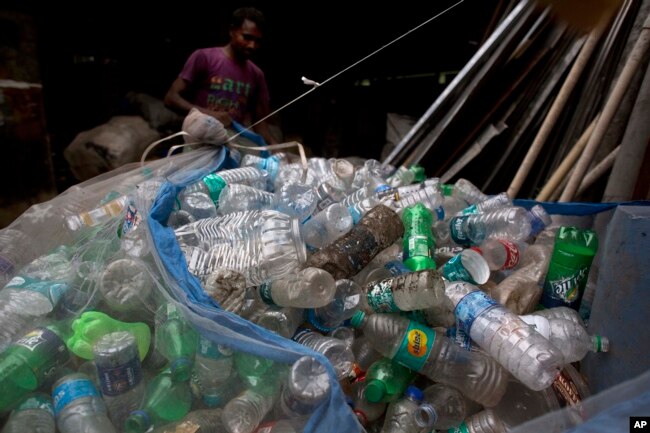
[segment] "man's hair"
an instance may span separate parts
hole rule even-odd
[[[230,24],[232,28],[236,28],[241,27],[245,19],[247,19],[255,23],[260,30],[264,29],[265,22],[265,18],[262,12],[255,8],[249,7],[244,7],[235,10],[232,15]]]

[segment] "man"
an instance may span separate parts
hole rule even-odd
[[[165,104],[188,113],[193,107],[217,119],[227,127],[232,127],[233,121],[246,125],[254,123],[269,113],[269,96],[264,74],[250,59],[260,45],[265,20],[261,12],[253,8],[239,8],[233,14],[230,26],[230,41],[226,46],[198,49],[191,54],[179,76],[172,84],[165,97]],[[262,136],[268,145],[276,143],[266,123],[262,122],[254,127],[254,131]]]

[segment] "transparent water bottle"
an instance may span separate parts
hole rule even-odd
[[[36,393],[29,396],[18,405],[11,413],[2,430],[2,433],[55,433],[56,429],[53,404],[52,399],[49,395],[42,393]]]
[[[108,417],[105,403],[89,377],[81,373],[74,373],[64,376],[54,383],[52,392],[57,429],[62,433],[116,433],[117,431]]]
[[[563,363],[563,357],[561,351],[515,314],[511,312],[473,285],[465,282],[456,282],[448,284],[446,292],[454,304],[456,316],[463,330],[482,348],[518,379],[532,390],[540,390],[550,386],[559,373]]]
[[[462,210],[462,215],[471,214],[482,213],[503,207],[511,206],[513,205],[512,201],[505,192],[490,197],[482,201],[472,205]]]
[[[398,209],[404,209],[415,204],[420,203],[432,212],[433,220],[445,220],[446,211],[444,205],[444,199],[438,183],[427,183],[424,187],[407,195],[401,196],[399,200],[395,202]]]
[[[381,433],[417,433],[421,430],[415,421],[415,412],[422,400],[423,396],[421,390],[414,386],[409,386],[404,393],[404,397],[388,405],[384,423]]]
[[[328,271],[337,280],[349,278],[360,271],[380,252],[388,247],[403,235],[404,228],[400,218],[394,211],[383,205],[378,205],[365,215],[352,230],[324,248],[310,256],[305,265],[321,268]]]
[[[260,296],[264,302],[271,305],[304,308],[316,308],[324,306],[331,302],[336,291],[336,284],[332,276],[326,271],[320,268],[308,267],[297,272],[271,282],[260,285],[258,289]]]
[[[241,238],[241,233],[251,230],[260,217],[262,211],[254,210],[231,213],[213,218],[199,220],[175,229],[175,235],[178,241],[181,246],[195,246],[207,250],[215,244],[227,243],[231,243],[235,242]]]
[[[108,410],[109,417],[115,426],[121,427],[128,416],[133,410],[137,409],[144,395],[145,387],[136,338],[131,333],[122,331],[104,335],[95,344],[93,350],[95,364],[103,398]]]
[[[335,292],[332,300],[326,305],[316,308],[307,311],[307,318],[308,322],[322,332],[330,332],[352,316],[360,304],[363,295],[362,288],[352,280],[342,279],[335,282]]]
[[[295,333],[298,328],[304,321],[304,314],[302,309],[298,308],[287,307],[281,308],[270,306],[258,315],[251,317],[251,321],[285,338],[291,338]]]
[[[293,183],[285,183],[275,192],[272,205],[274,209],[298,219],[302,223],[313,214],[317,204],[317,198],[312,185],[300,182]]]
[[[16,272],[36,256],[35,248],[37,244],[25,232],[11,228],[7,228],[0,231],[0,287],[4,287],[7,282],[11,279]]]
[[[464,249],[461,253],[457,254],[443,265],[442,273],[447,281],[466,281],[475,284],[483,284],[488,281],[490,274],[489,265],[482,255],[471,249]]]
[[[111,309],[117,312],[122,312],[147,311],[154,284],[147,267],[142,260],[134,258],[125,258],[115,260],[107,264],[100,276],[99,285],[99,289],[105,301]]]
[[[286,155],[282,153],[278,153],[267,157],[262,157],[257,155],[249,154],[244,155],[241,162],[241,167],[246,167],[251,166],[268,172],[267,191],[273,191],[273,185],[279,173],[280,167],[286,163]]]
[[[324,336],[312,330],[305,328],[299,328],[295,335],[291,339],[310,348],[315,351],[320,353],[327,357],[334,368],[338,379],[340,380],[346,377],[350,374],[354,360],[354,356],[351,349],[342,341],[335,338]]]
[[[275,407],[276,419],[285,418],[308,418],[314,411],[329,395],[331,387],[330,380],[325,367],[313,357],[307,356],[303,356],[293,363],[289,370],[289,374],[281,392],[278,402]]]
[[[218,204],[219,196],[226,185],[231,184],[244,184],[255,187],[259,189],[264,189],[267,183],[268,172],[254,167],[243,167],[234,169],[225,170],[207,175],[201,180],[193,184],[187,186],[181,194],[181,196],[198,192],[208,194],[215,204]]]
[[[332,203],[330,206],[317,213],[307,220],[300,228],[307,246],[314,249],[319,249],[331,243],[351,230],[354,224],[352,215],[347,207],[339,203]]]
[[[563,306],[549,308],[545,309],[537,310],[531,313],[530,314],[547,318],[548,319],[563,319],[571,321],[575,323],[576,325],[585,326],[585,323],[577,311],[569,307]]]
[[[193,372],[196,378],[196,381],[201,391],[201,397],[204,403],[210,407],[214,407],[215,397],[219,395],[223,386],[229,379],[233,371],[233,366],[232,349],[226,346],[217,344],[200,335],[196,352]]]
[[[74,215],[70,216],[66,218],[66,224],[69,229],[73,231],[79,230],[85,227],[94,227],[99,225],[114,218],[122,216],[124,209],[129,202],[129,198],[125,195],[122,195],[117,198],[102,204],[97,208]]]
[[[553,411],[560,409],[560,405],[553,386],[540,391],[535,391],[531,390],[514,378],[511,378],[508,383],[508,387],[504,396],[497,406],[491,408],[494,412],[501,420],[507,429],[511,429],[519,425]]]
[[[328,336],[344,341],[347,346],[351,348],[354,343],[356,336],[356,331],[352,328],[345,326],[339,326],[327,334]]]
[[[564,357],[564,363],[570,363],[580,361],[591,351],[596,352],[609,352],[609,338],[598,335],[589,335],[586,330],[583,324],[574,321],[561,318],[548,318],[532,314],[520,316],[522,320],[531,325],[538,332],[546,338],[561,351]]]
[[[351,347],[353,352],[355,361],[353,367],[354,379],[364,379],[366,372],[371,365],[383,357],[379,352],[375,350],[369,339],[364,335],[357,337]]]
[[[267,395],[259,393],[251,389],[247,389],[226,404],[223,410],[222,421],[227,432],[232,433],[252,433],[272,408],[277,398],[277,394],[273,394]]]
[[[497,414],[496,412],[490,409],[486,409],[468,417],[461,425],[449,431],[457,432],[478,433],[507,433],[507,429],[503,422]]]
[[[365,394],[366,385],[365,380],[361,379],[352,383],[352,392],[353,410],[360,422],[364,427],[368,427],[372,423],[380,418],[386,412],[387,403],[383,402],[377,403],[371,403],[366,399]]]
[[[495,405],[503,395],[506,385],[506,372],[493,358],[477,353],[467,351],[455,345],[451,340],[426,326],[397,315],[378,313],[368,316],[361,312],[357,312],[351,321],[351,325],[362,330],[372,343],[375,349],[383,355],[435,381],[456,387],[468,397],[488,407]]]
[[[217,215],[217,208],[211,197],[207,193],[199,192],[188,193],[182,194],[180,199],[181,209],[189,213],[194,219],[204,219],[213,217]]]
[[[449,224],[449,229],[451,238],[457,245],[468,246],[479,245],[487,239],[491,237],[512,240],[521,240],[525,239],[529,236],[531,229],[527,211],[523,208],[519,207],[512,207],[499,209],[486,213],[457,216],[450,219]]]
[[[473,204],[481,202],[489,198],[486,194],[485,194],[469,180],[463,178],[459,178],[454,184],[453,189],[453,195],[465,201],[470,204]]]
[[[474,404],[464,397],[462,392],[451,386],[438,383],[429,386],[423,390],[423,401],[415,412],[415,423],[422,428],[433,428],[437,430],[443,430],[452,428],[461,424],[464,419],[469,415],[471,408]]]
[[[445,284],[441,273],[433,269],[425,269],[420,271],[407,273],[386,279],[373,282],[364,287],[365,295],[362,299],[362,308],[367,311],[384,313],[391,312],[410,311],[442,306],[448,303],[444,294]]]
[[[219,205],[217,212],[222,215],[235,212],[251,210],[262,210],[270,207],[273,199],[273,194],[269,192],[241,184],[231,184],[224,187],[219,198]]]

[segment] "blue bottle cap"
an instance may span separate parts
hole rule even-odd
[[[409,385],[405,391],[404,395],[413,399],[417,401],[417,402],[421,402],[423,399],[423,392],[417,387],[413,385]]]

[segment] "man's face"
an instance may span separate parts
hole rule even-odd
[[[231,40],[230,44],[236,56],[242,59],[249,59],[260,46],[260,42],[262,37],[262,33],[255,23],[245,18],[241,26],[230,31]]]

